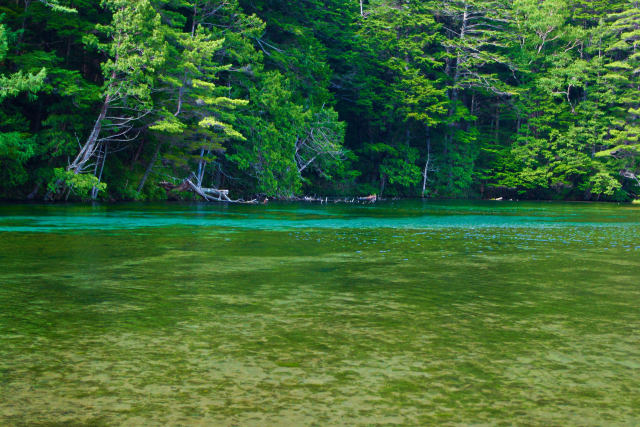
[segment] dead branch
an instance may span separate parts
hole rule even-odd
[[[177,185],[164,181],[157,184],[161,187],[164,188],[167,193],[174,191],[189,191],[199,196],[204,200],[210,202],[242,203],[248,203],[253,204],[257,203],[257,200],[246,201],[242,199],[233,200],[228,197],[229,190],[202,187],[195,184],[191,179],[187,178]]]

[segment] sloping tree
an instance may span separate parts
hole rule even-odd
[[[74,159],[65,170],[58,170],[56,176],[57,180],[52,189],[58,191],[60,184],[84,190],[91,187],[91,196],[95,199],[107,155],[113,149],[115,144],[124,144],[134,141],[140,132],[141,120],[150,114],[153,110],[152,94],[160,68],[165,63],[166,45],[160,17],[148,0],[137,1],[131,0],[103,0],[102,5],[113,14],[111,21],[108,25],[97,25],[96,30],[104,39],[92,34],[87,35],[86,42],[105,54],[108,58],[102,65],[104,80],[101,103],[98,114],[90,133]],[[76,175],[90,173],[94,176],[80,177]]]

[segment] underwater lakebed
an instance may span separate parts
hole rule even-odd
[[[51,205],[0,204],[0,425],[419,425],[430,424],[635,425],[640,418],[640,206],[575,203],[397,201],[366,205],[322,205],[275,203],[264,206],[187,204]]]

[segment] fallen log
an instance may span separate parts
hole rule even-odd
[[[201,189],[204,193],[209,194],[209,193],[220,196],[228,196],[229,190],[223,190],[211,188],[207,188],[201,187]]]
[[[257,203],[257,200],[244,201],[243,199],[233,200],[228,197],[229,190],[224,189],[220,189],[200,187],[187,178],[181,183],[177,185],[164,181],[158,184],[160,187],[164,188],[167,193],[174,191],[189,191],[199,196],[206,201],[213,202],[242,203],[250,203],[252,204]]]
[[[201,187],[195,184],[191,179],[188,178],[183,180],[180,184],[174,184],[164,181],[157,184],[164,189],[168,193],[175,191],[188,191],[197,195],[205,201],[216,202],[255,204],[260,203],[264,204],[268,203],[269,199],[265,197],[262,200],[254,199],[247,201],[242,199],[234,200],[229,197],[229,190],[212,188]],[[292,197],[278,200],[318,203],[325,204],[330,203],[374,203],[379,200],[378,196],[374,194],[364,197],[338,198],[320,197],[314,196]]]
[[[365,197],[359,197],[358,200],[361,201],[371,203],[375,203],[377,200],[377,195],[373,194]]]

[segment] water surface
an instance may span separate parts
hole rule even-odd
[[[232,206],[195,204],[49,205],[0,205],[0,425],[423,425],[428,424],[639,425],[640,415],[640,206],[606,204],[423,202],[402,201],[365,206],[342,205],[272,204],[265,206]]]

